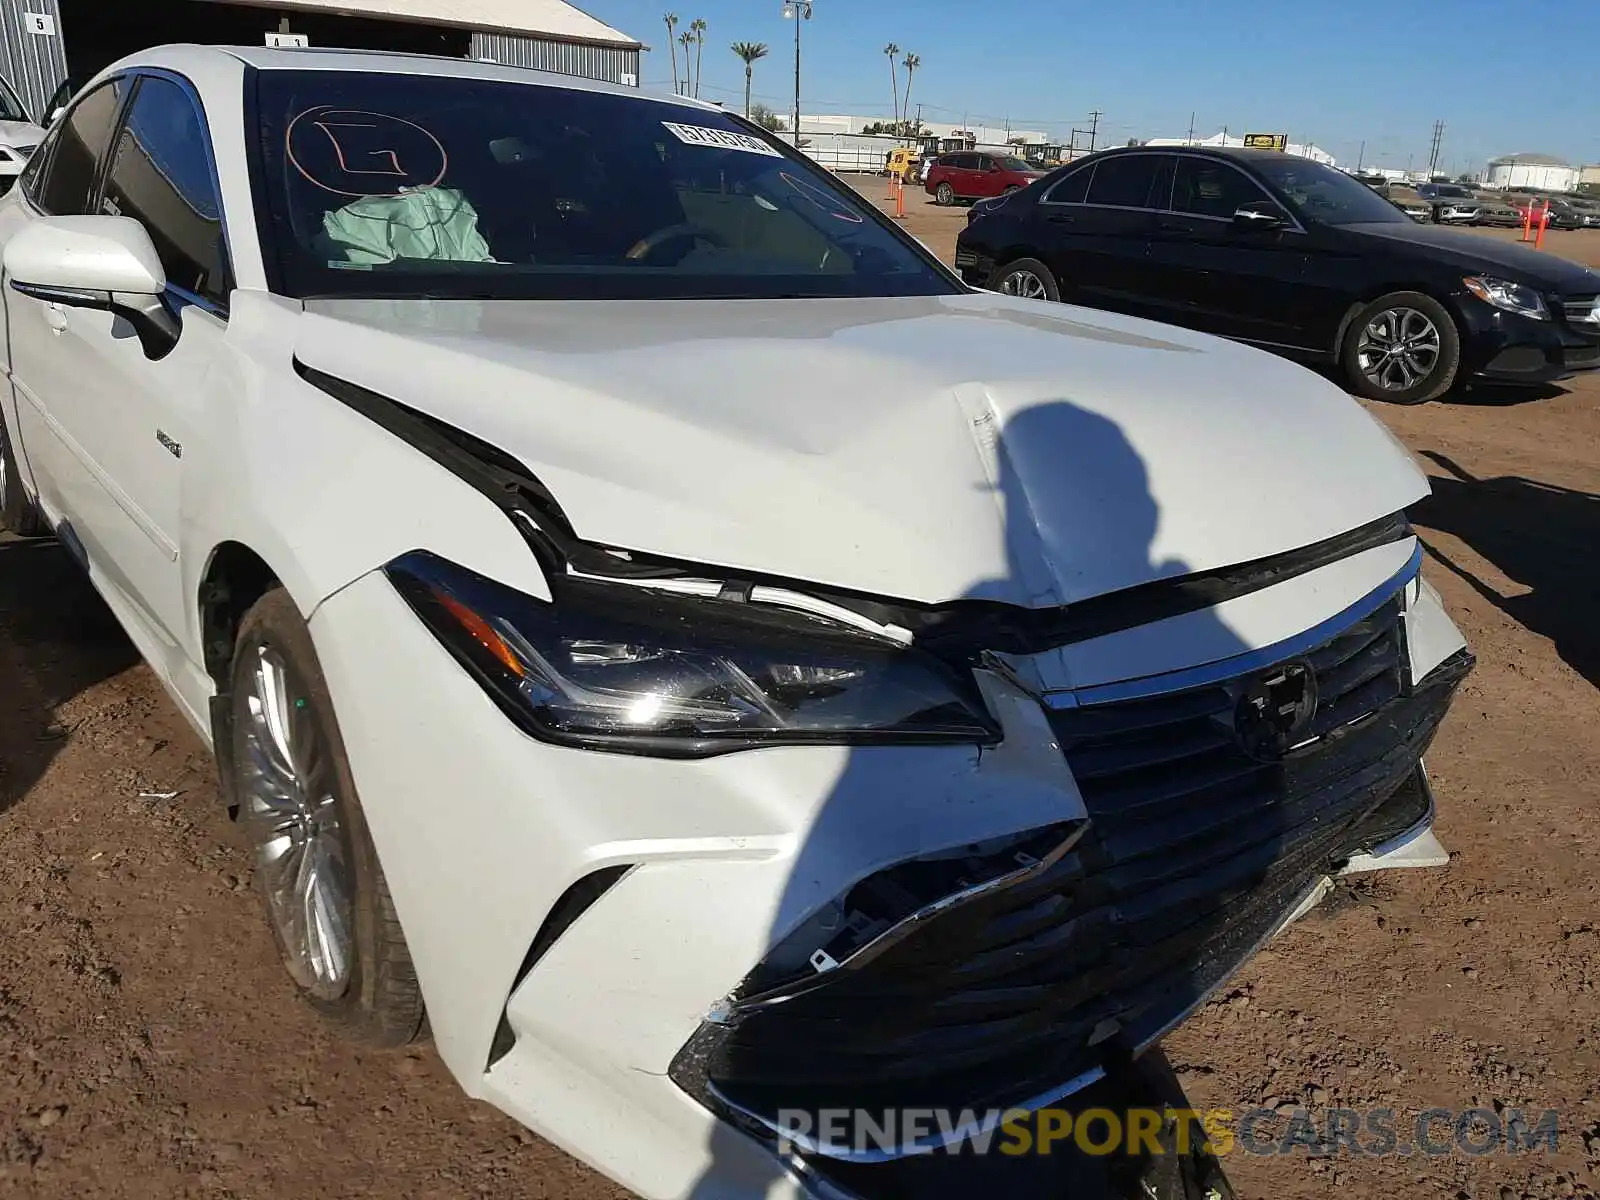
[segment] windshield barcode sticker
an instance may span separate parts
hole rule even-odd
[[[727,150],[734,150],[781,158],[780,152],[753,136],[711,128],[662,121],[663,126],[681,141],[687,144]]]

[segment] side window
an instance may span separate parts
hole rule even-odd
[[[110,140],[128,80],[119,78],[102,85],[81,98],[56,127],[46,158],[25,194],[46,213],[53,215],[84,215],[89,212],[99,168]]]
[[[1147,208],[1157,178],[1160,156],[1152,154],[1136,154],[1104,159],[1098,165],[1087,196],[1088,204],[1131,208]]]
[[[207,152],[207,132],[187,91],[169,79],[151,76],[141,79],[112,157],[101,208],[105,213],[136,218],[146,227],[156,247],[170,284],[223,305],[226,301],[228,284],[220,205]]]
[[[23,104],[8,82],[0,77],[0,119],[19,122],[30,122],[31,118]]]
[[[1046,203],[1069,204],[1081,204],[1085,201],[1091,180],[1096,170],[1096,164],[1091,164],[1072,172],[1054,184],[1042,201]]]
[[[1177,168],[1171,208],[1178,212],[1221,219],[1231,219],[1238,209],[1247,204],[1271,199],[1253,180],[1231,166],[1214,160],[1190,157],[1181,157]]]
[[[967,170],[976,169],[976,156],[969,153],[959,153],[953,156],[954,160],[952,165],[959,169]]]
[[[994,165],[994,160],[992,156],[988,155],[978,155],[975,169],[986,172],[992,169]]]

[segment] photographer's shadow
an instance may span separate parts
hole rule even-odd
[[[847,986],[878,997],[841,1013],[839,1001],[807,1010],[805,998],[790,1001],[795,1042],[786,1048],[810,1094],[852,1095],[849,1079],[873,1079],[866,1093],[922,1108],[1005,1108],[1058,1090],[1071,1079],[1065,1042],[1081,1008],[1115,1009],[1128,997],[1097,994],[1096,981],[1118,989],[1161,935],[1135,895],[1097,896],[1112,856],[1147,883],[1147,899],[1182,883],[1192,864],[1170,859],[1158,843],[1143,853],[1136,844],[1152,827],[1129,824],[1112,789],[1086,780],[1081,800],[1071,774],[1063,770],[1054,808],[1042,807],[1024,771],[1015,786],[1033,805],[1018,803],[1016,832],[1089,813],[1091,825],[1056,868],[1077,872],[1056,894],[1039,894],[1024,915],[994,919],[1035,922],[1009,945],[988,947],[985,964],[955,955],[954,944],[973,937],[974,909],[942,912],[873,961],[876,984]],[[974,581],[966,596],[1047,609],[1103,591],[1191,573],[1189,563],[1151,556],[1163,517],[1143,459],[1114,421],[1061,399],[1021,409],[996,431],[977,430],[980,450],[989,442],[991,487],[1004,527],[1007,574]],[[1008,1200],[1185,1200],[1207,1194],[1197,1177],[1215,1168],[1214,1159],[1084,1154],[1065,1141],[1046,1154],[973,1153],[971,1145],[879,1162],[850,1162],[815,1152],[780,1158],[775,1140],[719,1121],[709,1146],[711,1160],[691,1200],[731,1200],[794,1194],[883,1200],[970,1200],[985,1193]],[[903,769],[912,749],[856,748],[797,846],[767,945],[776,947],[819,905],[818,881],[837,878],[837,848],[863,826],[864,809],[900,815],[904,838],[883,865],[953,851],[948,798],[934,797]],[[1182,1091],[1157,1049],[1138,1059],[1112,1023],[1090,1055],[1107,1073],[1053,1105],[1067,1110],[1184,1107]],[[1021,690],[1032,661],[1009,661],[1015,698],[1035,712],[1033,727],[1009,727],[999,748],[966,752],[957,793],[967,805],[1006,805],[1011,797],[984,775],[1001,755],[1063,757],[1037,700]],[[1151,1012],[1186,1014],[1219,982],[1204,957],[1167,962],[1141,984],[1140,1002]],[[1162,651],[1186,666],[1229,658],[1248,647],[1209,610],[1172,618],[1178,638]],[[1057,679],[1115,655],[1104,641],[1040,653]],[[1214,849],[1231,836],[1205,813],[1181,815],[1185,855]],[[1063,978],[1055,960],[1035,951],[1053,938],[1087,966],[1081,977]],[[1220,933],[1227,923],[1221,907],[1184,917],[1198,942]],[[1276,830],[1256,825],[1249,861],[1270,863]],[[1247,891],[1262,879],[1266,866],[1232,884]],[[772,1154],[753,1154],[752,1140],[766,1140]],[[1229,1196],[1218,1169],[1210,1185]],[[879,1070],[862,1074],[874,1054]]]

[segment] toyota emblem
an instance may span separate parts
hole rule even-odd
[[[1234,727],[1239,744],[1251,757],[1264,762],[1279,761],[1292,747],[1307,739],[1317,707],[1317,687],[1314,669],[1303,659],[1279,665],[1252,678],[1245,685],[1234,712]]]

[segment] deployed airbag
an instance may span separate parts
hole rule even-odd
[[[349,263],[382,264],[401,259],[460,262],[495,262],[477,226],[477,212],[456,189],[429,186],[411,189],[394,196],[367,196],[324,216],[324,233]]]

